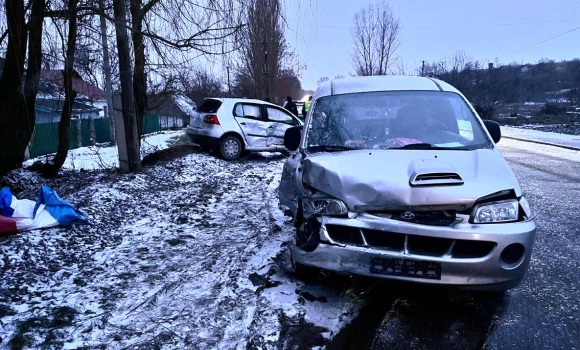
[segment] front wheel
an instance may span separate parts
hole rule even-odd
[[[219,149],[222,157],[226,160],[233,160],[238,158],[241,154],[243,150],[243,145],[239,138],[229,135],[231,136],[227,136],[221,140]]]

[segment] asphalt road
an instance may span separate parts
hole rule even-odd
[[[566,152],[556,148],[552,151],[534,152],[531,144],[523,141],[506,140],[500,143],[500,149],[516,174],[526,196],[535,210],[538,232],[528,275],[519,287],[505,294],[471,293],[442,288],[429,288],[396,284],[367,282],[368,292],[364,297],[367,303],[358,316],[333,339],[328,349],[556,349],[580,349],[580,218],[580,164],[577,157],[566,157]]]
[[[535,210],[538,229],[532,260],[528,275],[520,287],[510,293],[505,312],[501,316],[500,324],[488,337],[489,349],[580,349],[580,220],[577,216],[580,212],[580,162],[556,156],[563,151],[554,147],[554,156],[536,153],[530,150],[528,142],[511,141],[502,147],[502,152],[512,167],[519,180],[525,194]],[[572,155],[579,152],[570,151],[563,153]]]

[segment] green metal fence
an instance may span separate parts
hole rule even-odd
[[[97,119],[81,119],[79,128],[79,119],[71,120],[70,133],[69,149],[74,149],[83,146],[89,146],[98,143],[102,143],[111,142],[110,125],[109,118],[101,118]],[[55,153],[58,147],[58,122],[53,123],[44,123],[36,124],[34,132],[29,147],[29,154],[30,158],[35,158],[44,155]],[[157,132],[161,130],[159,119],[157,116],[145,116],[143,122],[143,134],[147,134]],[[91,134],[91,124],[93,124],[94,132]]]
[[[159,117],[157,116],[144,116],[143,119],[142,132],[143,134],[147,134],[161,131],[160,123],[159,121]]]

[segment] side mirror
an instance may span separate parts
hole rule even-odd
[[[301,134],[303,127],[304,126],[296,126],[290,128],[285,131],[284,140],[284,145],[288,150],[293,151],[297,150],[300,144]]]
[[[494,142],[497,143],[500,141],[501,137],[501,131],[500,126],[497,122],[490,120],[483,120],[484,123],[486,128],[491,136]]]

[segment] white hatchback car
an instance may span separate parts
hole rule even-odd
[[[283,108],[268,102],[254,99],[234,98],[206,98],[190,119],[186,132],[192,141],[204,146],[218,149],[221,156],[228,161],[238,158],[243,151],[285,151],[284,140],[285,131],[290,127],[303,125],[302,121]]]

